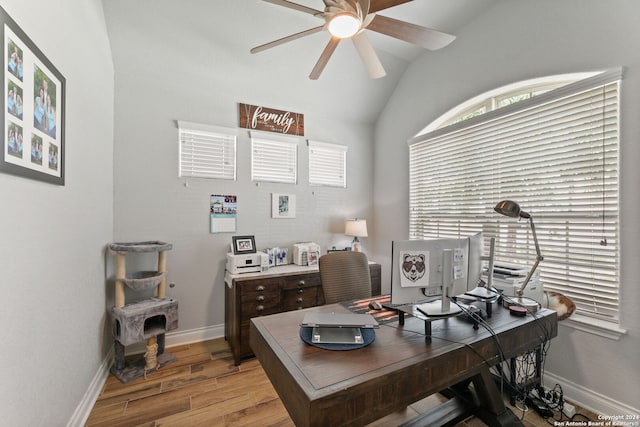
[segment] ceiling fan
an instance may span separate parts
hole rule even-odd
[[[262,0],[267,2],[309,14],[325,20],[324,24],[253,48],[249,52],[257,53],[268,49],[327,29],[332,37],[308,77],[313,80],[318,79],[336,48],[342,39],[351,39],[365,66],[370,78],[380,78],[386,75],[385,71],[376,53],[365,34],[365,29],[387,35],[422,47],[429,50],[436,50],[446,46],[454,40],[455,36],[417,25],[377,14],[379,11],[412,1],[413,0],[323,0],[325,6],[323,11],[318,10],[285,0]]]

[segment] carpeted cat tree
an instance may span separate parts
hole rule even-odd
[[[166,297],[166,251],[172,250],[172,244],[156,241],[145,242],[113,243],[108,246],[115,255],[116,259],[115,304],[111,311],[112,327],[114,338],[115,359],[111,371],[121,382],[126,383],[176,360],[171,354],[164,352],[165,332],[178,328],[178,303],[176,299]],[[126,274],[126,256],[135,253],[157,253],[157,271],[143,271]],[[125,305],[125,285],[135,292],[139,292],[155,288],[155,297]],[[143,357],[131,360],[125,360],[124,353],[125,346],[140,342],[146,341],[146,352]]]

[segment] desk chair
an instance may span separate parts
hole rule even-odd
[[[371,297],[371,281],[368,260],[365,254],[361,252],[342,251],[325,254],[319,258],[319,271],[326,304],[330,304],[349,300],[360,299]]]

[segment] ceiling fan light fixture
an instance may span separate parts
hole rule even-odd
[[[344,12],[336,15],[331,19],[328,25],[328,30],[334,37],[343,38],[348,38],[353,36],[360,30],[361,22],[357,16],[349,12]]]

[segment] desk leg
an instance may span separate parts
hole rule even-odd
[[[500,391],[494,382],[492,375],[486,366],[477,374],[451,387],[440,392],[450,400],[402,425],[402,427],[431,427],[435,425],[454,425],[472,415],[476,416],[490,427],[524,427],[521,421],[514,415],[512,411],[505,407]],[[473,389],[469,388],[470,383],[473,383]]]
[[[505,407],[500,391],[496,385],[488,368],[484,367],[480,372],[471,378],[476,392],[478,403],[474,411],[475,415],[492,427],[523,426],[522,422],[514,415],[512,411]]]

